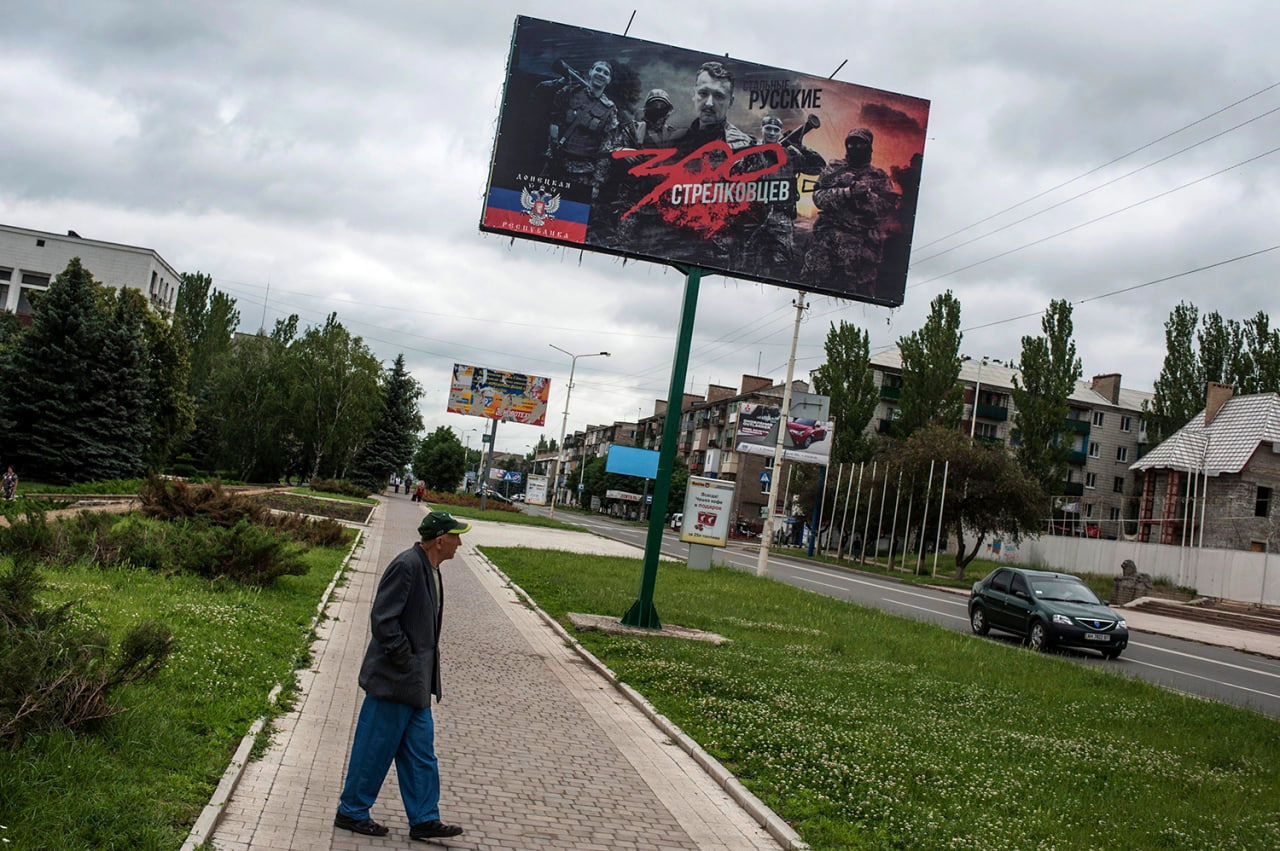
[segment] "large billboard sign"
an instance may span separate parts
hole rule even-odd
[[[805,417],[789,417],[783,443],[783,459],[795,462],[828,465],[834,436],[834,421]],[[749,403],[740,403],[734,449],[740,453],[773,456],[776,447],[780,414],[779,408]]]
[[[540,426],[545,422],[550,386],[549,378],[490,369],[455,363],[447,406],[447,412]]]
[[[676,263],[808,291],[892,306],[902,304],[918,194],[929,104],[926,100],[753,63],[521,16],[517,18],[480,230],[665,263]]]

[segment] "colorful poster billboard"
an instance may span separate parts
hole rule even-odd
[[[548,378],[454,363],[453,374],[447,406],[447,412],[540,426],[545,422],[550,386]]]
[[[548,477],[544,475],[539,475],[529,474],[525,494],[525,499],[526,503],[536,505],[545,505],[547,502],[548,486]]]
[[[734,485],[731,481],[701,477],[690,477],[687,484],[680,538],[683,542],[725,547],[728,536],[731,506],[733,501]]]
[[[788,461],[828,465],[834,434],[834,421],[805,417],[790,417],[783,443],[783,458]],[[778,408],[752,403],[740,403],[734,449],[738,452],[772,457],[775,451],[780,413]]]
[[[665,263],[676,263],[807,291],[891,306],[902,304],[918,195],[929,106],[927,100],[753,63],[521,16],[516,21],[480,229],[486,231]]]

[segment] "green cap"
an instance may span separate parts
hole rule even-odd
[[[419,524],[418,531],[423,541],[432,540],[444,534],[453,533],[461,534],[471,529],[471,525],[456,518],[446,512],[434,511],[427,514]]]

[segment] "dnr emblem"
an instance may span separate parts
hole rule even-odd
[[[553,195],[549,192],[543,193],[536,191],[530,192],[527,187],[523,187],[521,193],[521,204],[525,213],[529,218],[530,225],[540,227],[545,225],[547,221],[554,218],[560,204],[560,194]]]

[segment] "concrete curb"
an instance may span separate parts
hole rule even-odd
[[[472,553],[497,575],[571,648],[591,667],[619,691],[666,735],[691,757],[759,824],[785,848],[791,851],[808,851],[809,847],[786,822],[752,793],[720,763],[672,722],[660,713],[641,695],[628,685],[620,681],[614,673],[564,629],[562,625],[540,608],[532,598],[479,550],[472,547]]]
[[[225,812],[226,805],[231,798],[244,774],[256,738],[267,723],[269,716],[265,715],[255,720],[241,741],[212,796],[201,812],[179,851],[193,851],[208,841],[215,831]],[[361,529],[356,528],[356,537],[342,562],[322,594],[308,628],[313,631],[332,599],[334,591],[358,548],[362,545],[365,535]],[[268,694],[268,704],[274,707],[282,689],[282,683],[277,683]]]

